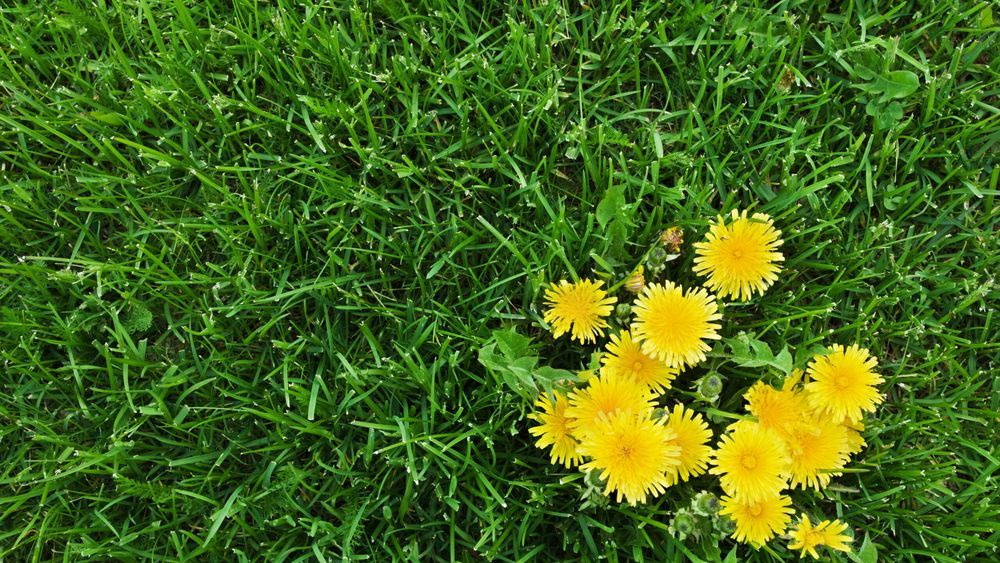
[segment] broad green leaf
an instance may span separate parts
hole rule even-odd
[[[608,188],[603,198],[596,207],[596,217],[602,229],[606,227],[608,223],[618,215],[620,209],[625,205],[624,192],[624,186],[613,186]]]
[[[501,353],[510,358],[516,358],[527,355],[533,352],[532,349],[533,340],[529,337],[519,334],[513,326],[512,328],[493,331],[492,335]]]
[[[882,93],[880,100],[884,102],[895,99],[903,99],[913,94],[919,87],[919,80],[916,74],[910,71],[904,70],[890,71],[885,77],[875,79]]]
[[[792,356],[787,346],[785,346],[774,359],[772,364],[779,369],[782,373],[786,375],[792,371],[793,365]]]
[[[548,384],[550,386],[561,380],[573,379],[576,375],[572,372],[567,370],[552,368],[553,367],[543,365],[536,368],[535,370],[535,374],[538,380]]]
[[[861,547],[858,551],[858,560],[862,563],[877,563],[878,559],[877,548],[870,540],[870,537],[867,533]]]

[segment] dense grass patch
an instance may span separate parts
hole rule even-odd
[[[823,343],[860,341],[879,357],[887,400],[865,435],[870,445],[816,510],[850,522],[859,542],[866,533],[888,560],[997,558],[1000,391],[997,342],[1000,112],[1000,31],[987,2],[725,2],[436,2],[308,3],[137,0],[6,5],[0,9],[0,556],[13,561],[96,558],[174,560],[475,559],[586,558],[666,560],[726,555],[731,540],[678,542],[666,529],[675,505],[714,482],[708,478],[643,507],[580,505],[584,487],[576,473],[551,466],[527,435],[526,403],[476,359],[494,329],[512,326],[538,339],[554,367],[580,370],[588,359],[548,339],[539,313],[541,284],[577,275],[624,277],[664,226],[684,226],[689,244],[667,273],[690,268],[690,242],[702,236],[707,218],[738,205],[770,213],[785,236],[786,270],[774,288],[748,305],[726,307],[725,335],[741,326],[776,350],[788,344],[800,364]],[[675,384],[682,395],[707,368],[724,374],[733,411],[740,391],[762,375],[715,356]],[[764,552],[740,547],[739,559],[791,556],[779,544]],[[614,214],[598,222],[597,205],[611,192]]]

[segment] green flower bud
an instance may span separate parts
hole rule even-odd
[[[670,523],[668,529],[672,534],[680,540],[684,539],[690,535],[694,534],[696,529],[696,520],[693,514],[683,509],[677,511]]]
[[[615,309],[615,317],[619,324],[626,327],[630,324],[632,309],[630,303],[619,303]]]
[[[720,537],[726,537],[732,535],[735,530],[735,521],[728,516],[720,516],[715,519],[715,525],[716,531],[720,533]]]
[[[692,503],[692,509],[694,513],[703,516],[713,516],[717,514],[719,507],[719,499],[713,493],[706,491],[702,491],[695,496]]]
[[[723,390],[723,379],[718,374],[713,372],[703,377],[697,381],[697,392],[703,400],[710,402],[714,402]]]
[[[647,257],[646,263],[646,267],[653,272],[657,273],[662,270],[669,257],[667,250],[660,246],[657,246],[652,249]]]

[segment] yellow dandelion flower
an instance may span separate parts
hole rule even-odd
[[[827,521],[822,522],[815,527],[823,533],[823,542],[828,548],[839,551],[846,552],[851,551],[850,544],[853,542],[851,536],[842,533],[848,529],[848,525],[839,520]]]
[[[670,387],[679,370],[668,366],[663,362],[644,353],[639,343],[633,338],[628,330],[623,330],[618,334],[612,335],[606,347],[608,352],[602,356],[601,361],[603,365],[600,371],[608,375],[632,380],[647,386],[653,391],[659,393]]]
[[[767,214],[756,213],[748,219],[746,211],[733,210],[729,223],[720,215],[707,234],[707,241],[694,244],[696,254],[693,271],[708,278],[705,285],[722,297],[731,297],[743,301],[749,299],[755,292],[761,294],[777,280],[783,255],[775,250],[782,244],[781,232],[773,227],[773,222]]]
[[[782,390],[792,390],[802,379],[804,372],[800,368],[795,368],[786,376],[783,382]]]
[[[721,319],[714,297],[702,288],[685,292],[683,287],[668,281],[664,285],[656,284],[648,285],[635,302],[634,310],[636,319],[632,327],[632,336],[642,342],[642,350],[650,356],[660,359],[672,367],[692,366],[706,359],[705,353],[711,348],[704,340],[716,340],[721,338],[717,332],[721,325],[711,322]]]
[[[801,421],[809,409],[804,396],[800,391],[789,389],[778,390],[773,387],[762,382],[757,382],[743,395],[746,402],[746,408],[759,422],[762,426],[784,434]]]
[[[851,455],[859,453],[865,448],[866,442],[860,433],[866,429],[862,422],[852,422],[848,419],[845,419],[842,424],[845,430],[847,441],[847,452]]]
[[[847,528],[846,524],[838,520],[831,521],[827,520],[821,522],[815,526],[812,525],[807,515],[803,515],[801,521],[790,533],[792,541],[788,546],[790,550],[801,550],[800,557],[804,557],[807,553],[815,559],[819,559],[819,555],[815,548],[824,545],[832,549],[846,552],[850,551],[851,537],[842,534]]]
[[[813,417],[797,425],[784,436],[790,461],[790,487],[811,487],[818,490],[827,486],[836,470],[844,468],[849,460],[847,434],[844,426],[823,417]]]
[[[723,435],[716,449],[712,462],[714,466],[708,471],[712,474],[720,475],[720,484],[727,494],[746,502],[753,502],[772,497],[780,492],[785,486],[789,461],[783,440],[777,433],[763,427],[757,423],[745,421],[735,426],[731,434]]]
[[[670,484],[690,479],[706,472],[708,463],[711,458],[712,450],[708,443],[713,436],[702,416],[690,409],[685,409],[683,405],[677,403],[667,418],[666,427],[675,433],[673,444],[679,447],[679,464],[672,468],[668,475]]]
[[[605,318],[611,314],[613,305],[617,300],[614,296],[608,297],[605,291],[601,290],[602,281],[593,281],[584,279],[572,285],[563,279],[558,285],[553,283],[545,292],[545,303],[548,308],[544,313],[544,320],[552,325],[554,338],[558,338],[566,332],[571,332],[571,338],[583,343],[596,341],[596,337],[604,335],[603,328],[608,326]]]
[[[599,470],[601,479],[606,480],[605,496],[615,492],[617,502],[621,502],[623,497],[629,504],[644,503],[648,496],[656,497],[670,485],[665,474],[679,462],[679,448],[672,444],[673,432],[665,427],[662,420],[654,421],[627,411],[618,411],[610,415],[600,415],[594,424],[594,432],[590,433],[581,441],[580,452],[592,460],[580,466],[582,470]]]
[[[536,441],[536,447],[542,449],[551,445],[550,457],[553,464],[561,463],[567,468],[577,465],[583,460],[578,451],[578,442],[571,436],[569,425],[571,419],[565,415],[570,402],[564,394],[556,391],[554,402],[546,393],[540,396],[535,405],[541,408],[541,412],[532,413],[527,417],[540,423],[529,429],[529,433],[540,438]]]
[[[573,435],[579,438],[591,432],[602,415],[610,415],[618,411],[627,412],[642,416],[648,415],[655,407],[655,397],[646,386],[629,379],[607,375],[600,375],[589,379],[586,387],[573,391],[569,395],[569,406],[565,415],[571,419],[569,426]]]
[[[811,407],[837,420],[846,418],[853,422],[860,421],[865,411],[874,413],[876,405],[882,403],[882,398],[876,386],[885,380],[872,370],[876,367],[876,359],[870,356],[868,350],[854,345],[846,348],[836,343],[829,354],[814,358],[806,369],[811,381],[804,386]]]
[[[790,520],[790,514],[794,512],[791,506],[791,501],[789,497],[777,493],[752,501],[723,496],[721,500],[719,514],[728,516],[735,522],[735,531],[731,537],[742,543],[748,543],[759,546],[763,544],[775,536],[783,534]]]

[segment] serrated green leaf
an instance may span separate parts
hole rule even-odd
[[[512,328],[493,331],[492,335],[501,353],[510,358],[517,358],[532,353],[533,340],[529,337],[519,334],[514,327],[510,327]]]
[[[576,376],[574,373],[570,371],[543,365],[536,368],[535,373],[536,376],[541,382],[546,383],[550,386],[561,380],[572,379]]]
[[[792,356],[787,346],[785,346],[774,359],[773,364],[776,367],[786,375],[792,371],[793,365]]]

